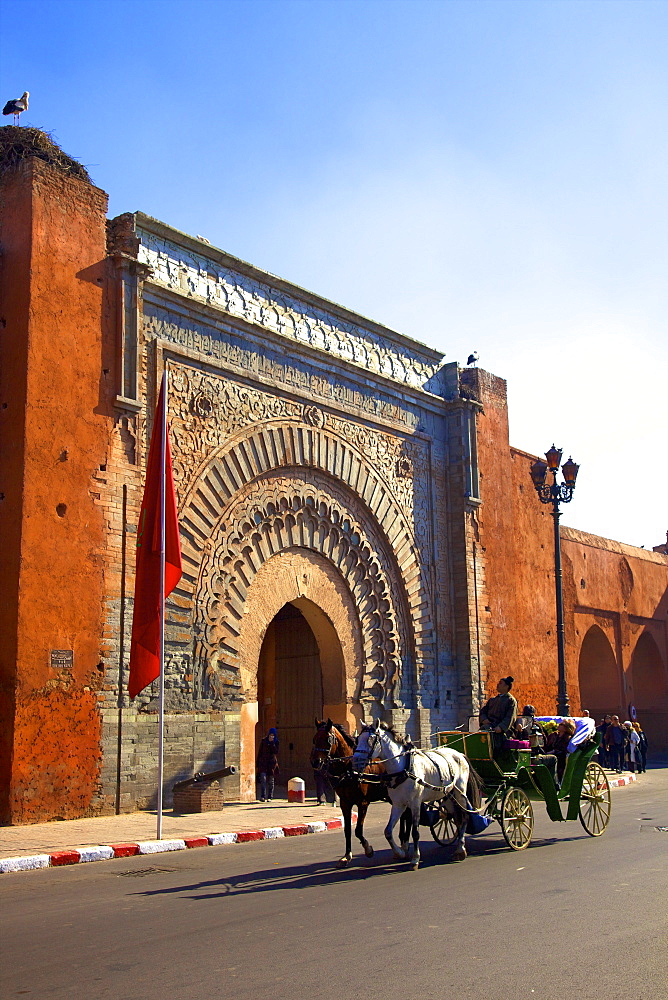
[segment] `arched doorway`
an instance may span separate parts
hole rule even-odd
[[[668,678],[657,644],[649,631],[644,631],[637,642],[631,662],[632,697],[640,723],[647,735],[651,749],[665,749],[668,744]]]
[[[597,625],[593,625],[586,634],[580,651],[579,668],[580,708],[586,708],[597,721],[606,713],[621,713],[622,709],[619,671],[612,646],[604,631]]]
[[[324,700],[323,667],[318,639],[297,601],[286,603],[274,617],[267,629],[261,649],[258,667],[258,721],[257,744],[270,727],[277,727],[280,743],[280,785],[285,785],[290,777],[301,777],[310,785],[313,779],[309,759],[314,730],[314,719],[323,717]]]
[[[257,745],[265,730],[276,723],[276,631],[283,630],[288,634],[302,626],[274,623],[280,612],[298,622],[292,609],[300,612],[315,638],[322,685],[322,699],[316,697],[316,705],[302,706],[297,725],[311,728],[301,730],[312,742],[314,709],[353,732],[362,717],[359,695],[364,679],[364,650],[357,606],[341,575],[324,557],[311,551],[296,548],[277,553],[257,570],[247,592],[246,605],[249,613],[239,616],[238,648],[240,653],[240,677],[244,699],[240,707],[240,793],[243,801],[253,801],[256,795],[255,766]],[[281,783],[298,774],[312,781],[312,774],[301,753],[300,767],[292,775],[287,769],[295,757],[294,739],[287,739],[279,732],[286,754],[281,750]],[[313,639],[306,633],[309,655],[314,654]]]

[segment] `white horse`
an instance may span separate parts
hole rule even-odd
[[[384,834],[397,858],[408,859],[408,838],[398,846],[393,839],[393,831],[397,822],[406,809],[410,810],[412,817],[413,854],[412,869],[417,870],[420,862],[419,839],[419,825],[421,804],[446,799],[446,809],[459,822],[453,859],[457,861],[467,858],[464,841],[469,809],[478,809],[481,801],[479,777],[471,768],[466,757],[458,751],[444,747],[426,751],[406,746],[398,741],[391,730],[377,725],[363,727],[353,757],[353,767],[359,773],[372,761],[382,763],[388,775],[388,794],[393,807]]]

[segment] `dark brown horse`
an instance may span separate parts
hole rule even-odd
[[[311,754],[311,765],[314,770],[320,770],[330,781],[338,796],[343,817],[346,846],[345,854],[339,861],[339,867],[346,867],[352,859],[352,809],[357,806],[357,820],[354,833],[362,846],[367,857],[373,857],[373,848],[363,835],[363,828],[369,804],[378,801],[389,801],[383,776],[385,772],[382,765],[370,764],[361,775],[354,774],[351,767],[356,741],[345,733],[330,719],[320,721],[316,720],[316,727]]]

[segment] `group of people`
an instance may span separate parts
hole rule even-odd
[[[496,695],[485,704],[479,715],[480,729],[493,732],[495,750],[502,749],[512,737],[529,741],[533,764],[545,763],[560,782],[563,775],[570,742],[576,731],[576,723],[571,719],[562,719],[553,733],[546,733],[535,717],[536,713],[533,706],[526,705],[519,716],[517,702],[511,691],[514,679],[511,675],[498,681]],[[638,722],[628,720],[621,724],[618,715],[606,715],[596,729],[601,735],[601,744],[598,753],[601,764],[605,767],[620,772],[626,769],[640,773],[645,772],[648,744],[647,738]],[[585,709],[582,713],[582,717],[589,717],[589,712]]]
[[[632,772],[642,773],[646,772],[646,763],[648,744],[647,738],[640,725],[637,721],[627,720],[621,724],[618,715],[607,714],[595,730],[601,734],[601,746],[599,750],[599,757],[603,766],[615,770],[619,773],[626,769]]]

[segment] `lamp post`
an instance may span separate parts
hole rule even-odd
[[[565,666],[565,641],[562,582],[561,552],[559,520],[561,515],[560,504],[571,502],[579,467],[571,458],[562,467],[564,483],[557,483],[557,474],[561,463],[562,451],[553,445],[545,455],[547,462],[539,459],[531,465],[531,477],[541,504],[552,504],[551,513],[554,523],[555,573],[558,667],[558,687],[557,714],[564,716],[570,715]],[[551,483],[546,482],[548,472],[552,473],[553,479]]]

